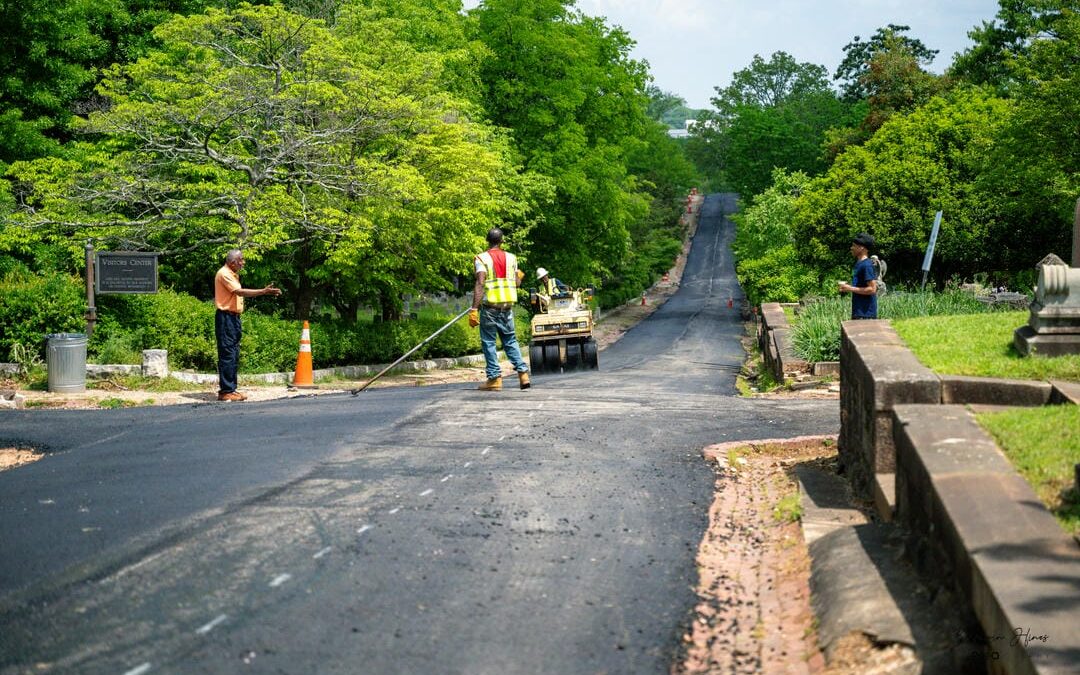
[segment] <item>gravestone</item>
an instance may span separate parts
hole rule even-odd
[[[1035,297],[1030,306],[1030,315],[1028,325],[1018,328],[1014,333],[1014,347],[1023,355],[1056,356],[1080,353],[1080,267],[1068,267],[1059,257],[1050,254],[1037,265],[1038,275]]]

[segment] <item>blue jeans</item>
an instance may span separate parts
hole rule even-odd
[[[219,394],[234,392],[237,387],[237,375],[240,352],[241,332],[241,321],[240,316],[227,311],[217,310],[215,317],[215,332],[218,356]]]
[[[486,363],[486,374],[488,379],[493,379],[501,375],[496,346],[496,337],[500,338],[505,353],[517,372],[528,372],[529,369],[521,354],[516,335],[512,308],[503,310],[482,306],[480,310],[480,321],[479,330],[482,350]]]

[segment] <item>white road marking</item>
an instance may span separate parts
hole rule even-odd
[[[463,468],[468,468],[471,466],[472,462],[470,461],[468,462],[466,462],[463,466]]]
[[[50,505],[55,504],[55,500],[51,499],[47,499],[43,500],[39,500],[39,504],[44,505]]]
[[[208,633],[220,624],[224,622],[227,618],[227,614],[221,614],[206,624],[196,630],[196,634],[204,635]]]
[[[489,447],[485,447],[481,454],[483,455],[487,455],[492,448],[491,446],[487,446]]]
[[[331,551],[333,547],[329,546],[314,554],[313,557],[315,559],[319,559],[324,556]]]
[[[535,412],[536,411],[532,411],[526,416],[530,418],[534,416]]]
[[[435,490],[428,488],[430,489],[424,490],[426,491],[421,492],[419,496],[424,497],[430,495]]]
[[[441,479],[440,482],[444,482],[443,483],[447,481],[451,478],[453,474],[448,474]]]
[[[283,573],[276,577],[270,582],[269,586],[273,588],[281,585],[290,579],[291,579],[291,574],[287,573]]]
[[[389,511],[389,514],[393,515],[400,511],[400,507],[395,507]]]
[[[372,529],[373,526],[369,524],[365,524],[357,530],[357,534],[362,534],[371,529]]]
[[[498,439],[499,442],[503,441],[506,437],[505,434]]]
[[[125,672],[123,675],[143,675],[151,670],[151,663],[146,662],[136,667]]]

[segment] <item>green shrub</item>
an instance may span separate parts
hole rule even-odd
[[[239,369],[241,373],[285,372],[292,370],[296,364],[300,339],[302,331],[302,322],[285,320],[253,312],[245,312],[242,319],[242,336]]]
[[[8,354],[14,344],[18,343],[34,350],[41,357],[45,357],[45,336],[52,333],[81,332],[85,330],[85,286],[79,278],[60,273],[44,274],[32,274],[23,269],[15,269],[0,280],[0,354]]]
[[[99,343],[93,353],[92,361],[101,364],[142,364],[142,335],[140,330],[128,332],[117,332],[110,335]],[[95,328],[94,335],[98,333]]]

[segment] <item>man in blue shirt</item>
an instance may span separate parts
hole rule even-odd
[[[852,319],[876,319],[878,310],[877,305],[877,275],[873,265],[868,256],[875,243],[873,237],[866,233],[859,233],[852,239],[851,252],[856,259],[851,283],[839,282],[839,289],[841,293],[847,292],[852,294]]]

